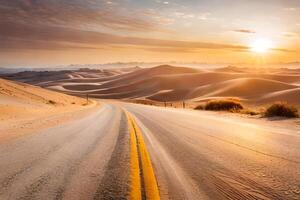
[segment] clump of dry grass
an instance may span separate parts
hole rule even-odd
[[[199,105],[198,105],[193,109],[198,110],[205,110],[205,105],[201,104]]]
[[[296,107],[286,104],[288,103],[281,102],[277,102],[279,103],[275,103],[268,107],[264,113],[264,116],[269,117],[281,117],[294,118],[299,117],[298,110]]]
[[[235,112],[243,109],[244,108],[242,104],[237,100],[230,99],[226,99],[224,100],[212,100],[208,102],[204,105],[200,105],[195,108],[195,109],[199,110],[203,110],[220,111],[230,111]]]
[[[56,104],[56,102],[52,100],[48,100],[48,102],[46,103],[54,105]]]
[[[258,111],[251,110],[247,109],[243,109],[243,110],[239,112],[242,114],[251,115],[252,116],[258,115],[262,114]]]

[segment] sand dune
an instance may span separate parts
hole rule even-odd
[[[149,79],[156,76],[164,75],[185,74],[196,73],[199,71],[198,70],[190,68],[182,67],[175,67],[167,65],[161,65],[163,66],[152,67],[154,68],[149,68],[139,69],[130,73],[121,74],[120,76],[116,77],[112,80],[105,82],[102,86],[102,88],[109,87],[115,87],[120,86],[124,84],[129,84],[133,83],[147,79]]]
[[[90,102],[88,106],[85,99],[75,97],[34,86],[23,83],[16,82],[0,79],[0,142],[12,138],[17,137],[23,134],[35,132],[32,130],[36,130],[54,125],[66,121],[72,117],[72,113],[83,111],[97,104]]]
[[[30,105],[37,106],[42,106],[50,104],[49,102],[53,102],[52,104],[59,105],[63,105],[80,104],[84,103],[84,100],[76,97],[69,96],[64,94],[51,91],[43,89],[39,87],[34,86],[23,83],[8,81],[9,80],[0,79],[0,86],[1,90],[0,93],[1,97],[0,102],[5,98],[9,98],[12,100],[10,101],[13,105],[13,102],[17,102]]]
[[[242,99],[250,103],[267,103],[273,101],[288,101],[294,104],[300,104],[299,99],[300,78],[299,69],[289,69],[279,68],[275,69],[269,68],[242,68],[231,66],[209,71],[201,70],[185,67],[177,67],[165,65],[149,68],[138,68],[96,70],[84,69],[72,71],[64,71],[60,74],[55,72],[40,72],[42,78],[33,77],[26,73],[25,74],[9,75],[8,78],[33,84],[70,94],[81,96],[88,94],[92,97],[110,99],[146,99],[158,101],[180,101],[184,100],[195,101],[201,101],[216,98],[233,97]]]
[[[279,91],[297,88],[296,86],[290,85],[282,82],[265,79],[253,78],[239,78],[235,79],[202,85],[198,87],[189,87],[190,89],[178,88],[168,91],[164,92],[160,92],[148,98],[154,100],[164,99],[168,101],[176,100],[176,98],[181,97],[184,99],[193,99],[195,100],[206,99],[209,97],[237,97],[243,99],[249,99],[247,100],[255,99],[259,96],[269,93]]]
[[[223,72],[228,72],[233,73],[231,72],[244,73],[257,73],[264,74],[268,73],[275,74],[288,74],[293,75],[298,74],[298,76],[300,72],[300,68],[279,68],[263,67],[259,66],[247,67],[246,67],[226,66],[228,67],[219,68],[214,71]]]
[[[298,88],[286,90],[270,93],[263,96],[260,100],[260,102],[265,103],[277,101],[284,101],[293,104],[299,105],[300,103],[300,89],[298,86]]]
[[[255,78],[240,78],[209,85],[208,87],[201,87],[197,90],[192,93],[190,98],[202,96],[205,97],[213,96],[238,97],[244,99],[255,99],[260,96],[268,93],[273,92],[296,88],[296,86],[291,85],[281,82],[267,79]]]

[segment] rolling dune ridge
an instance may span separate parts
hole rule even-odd
[[[277,69],[266,69],[229,67],[208,71],[185,67],[178,67],[167,65],[162,65],[150,68],[141,68],[137,67],[122,69],[113,69],[97,70],[85,69],[69,71],[53,72],[26,72],[8,75],[5,78],[21,81],[32,84],[73,95],[82,96],[89,94],[91,97],[109,99],[140,99],[160,101],[200,101],[218,98],[234,97],[250,103],[259,104],[270,103],[274,101],[286,101],[290,103],[299,105],[300,87],[300,74],[298,69],[287,69],[283,68]],[[40,77],[35,75],[39,73]]]

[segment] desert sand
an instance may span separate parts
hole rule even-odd
[[[218,98],[238,98],[245,102],[252,104],[267,104],[276,101],[285,101],[292,104],[299,105],[300,89],[300,69],[270,68],[269,69],[228,67],[202,71],[202,70],[186,67],[178,67],[165,65],[149,68],[141,68],[137,67],[133,68],[107,70],[95,70],[85,69],[69,71],[53,72],[24,72],[10,75],[6,75],[6,78],[20,81],[58,91],[79,96],[84,96],[88,94],[92,97],[106,99],[148,100],[162,102],[166,101],[170,102],[183,101],[198,102]]]
[[[63,94],[33,86],[27,84],[0,79],[0,143],[22,135],[35,132],[44,128],[48,128],[55,125],[66,122],[80,115],[97,105],[95,102],[91,101],[89,103],[84,99]],[[74,112],[79,115],[75,117]]]
[[[0,150],[1,154],[0,177],[0,199],[53,199],[60,197],[67,199],[100,199],[122,197],[127,197],[132,175],[130,168],[131,158],[141,159],[140,155],[128,153],[132,146],[129,135],[128,122],[124,110],[131,113],[142,133],[149,151],[160,193],[162,199],[299,199],[299,119],[274,121],[273,119],[237,115],[232,113],[213,112],[173,108],[183,106],[183,100],[194,104],[211,99],[234,97],[250,104],[266,104],[280,100],[299,105],[300,75],[296,70],[292,72],[288,69],[258,70],[231,67],[208,71],[203,71],[186,67],[158,66],[151,68],[135,68],[107,70],[94,70],[86,69],[55,72],[27,72],[5,75],[5,78],[24,82],[24,83],[0,79]],[[123,101],[101,100],[101,106],[92,100],[88,105],[84,98],[87,94],[91,97],[120,99],[147,104],[154,101],[164,105],[166,100],[168,105],[173,104],[172,108],[165,108],[128,103]],[[136,171],[140,178],[145,177],[140,172]],[[75,97],[68,94],[80,96]]]

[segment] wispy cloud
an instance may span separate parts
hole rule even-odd
[[[296,11],[298,9],[294,7],[288,7],[283,9],[286,11]]]
[[[0,0],[0,20],[3,21],[17,22],[27,24],[39,24],[55,26],[66,26],[79,28],[86,27],[90,25],[98,28],[105,27],[113,29],[121,29],[137,31],[144,31],[146,30],[151,31],[158,30],[157,24],[147,15],[143,15],[141,12],[137,12],[133,10],[127,11],[121,5],[108,1],[71,1],[65,0],[57,1],[35,0]]]
[[[24,56],[30,58],[31,53],[25,50],[34,50],[34,53],[49,54],[45,50],[52,50],[51,54],[63,57],[64,53],[69,54],[74,50],[79,54],[85,53],[89,55],[89,49],[99,49],[104,51],[93,51],[94,55],[89,56],[98,60],[98,53],[107,53],[116,60],[129,57],[132,59],[147,58],[163,59],[167,56],[178,58],[171,53],[190,53],[197,59],[205,60],[208,55],[218,55],[220,59],[231,59],[236,60],[240,59],[238,52],[250,53],[250,49],[246,45],[245,37],[254,39],[262,34],[273,39],[275,44],[286,44],[285,49],[279,46],[272,50],[284,53],[295,52],[287,49],[289,48],[298,49],[299,37],[299,19],[297,15],[300,5],[298,0],[277,1],[271,4],[260,0],[255,0],[247,2],[233,0],[215,1],[204,1],[156,0],[0,0],[0,50],[2,55],[7,54],[7,64],[10,60],[9,53],[13,58],[16,53],[25,52]],[[299,58],[296,54],[290,53],[285,59]],[[256,13],[252,17],[246,13]],[[232,12],[232,5],[234,1],[234,12]],[[276,20],[272,14],[276,13]],[[144,55],[139,52],[146,51]],[[111,60],[109,56],[104,59]]]
[[[275,51],[289,53],[293,53],[298,52],[300,51],[287,49],[279,48],[274,48],[271,50]]]
[[[203,42],[182,41],[157,39],[134,37],[128,37],[105,33],[88,31],[78,30],[69,28],[61,27],[42,26],[26,25],[18,23],[2,23],[0,25],[3,29],[0,33],[0,40],[6,41],[6,46],[1,46],[0,48],[8,48],[9,44],[11,44],[11,48],[26,48],[26,43],[30,43],[33,45],[28,45],[27,48],[45,48],[45,42],[54,42],[50,47],[54,48],[56,44],[60,48],[70,48],[71,43],[73,48],[93,48],[100,47],[104,45],[132,45],[150,47],[180,48],[199,49],[247,49],[247,47],[236,45],[215,43]]]
[[[236,32],[241,33],[251,34],[255,34],[257,32],[247,29],[237,29],[232,31]]]
[[[299,37],[299,34],[298,33],[290,32],[286,32],[282,33],[283,36],[289,38]]]

